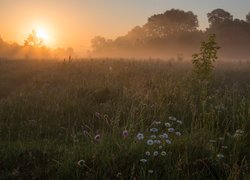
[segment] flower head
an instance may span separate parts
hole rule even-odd
[[[147,162],[147,159],[140,159],[140,162],[145,163]]]
[[[171,144],[172,143],[171,140],[167,139],[166,142],[167,144]]]
[[[174,132],[176,130],[173,128],[168,128],[168,132]]]
[[[153,124],[158,125],[162,124],[161,123],[161,121],[154,121]]]
[[[123,138],[124,137],[127,137],[128,135],[128,131],[126,130],[125,129],[122,133]]]
[[[154,156],[158,156],[159,154],[159,152],[158,151],[154,151],[153,154]]]
[[[180,124],[184,123],[180,120],[175,121]]]
[[[166,133],[164,133],[162,134],[163,138],[167,139],[168,138],[168,134]]]
[[[150,139],[148,140],[147,141],[147,145],[151,145],[150,146],[154,144],[154,141]]]
[[[138,133],[137,136],[138,141],[139,140],[143,140],[144,139],[144,135],[142,133]]]
[[[152,128],[151,127],[150,132],[154,133],[158,132],[158,129],[156,128]]]
[[[168,128],[171,127],[171,124],[167,122],[166,124],[165,122],[165,126]]]
[[[243,130],[239,129],[237,129],[234,135],[234,137],[238,138],[239,137],[243,136],[244,132]]]
[[[80,166],[84,166],[85,165],[85,161],[84,160],[80,160],[76,163]]]
[[[181,133],[179,132],[174,133],[178,136],[181,136]]]
[[[150,138],[155,139],[156,139],[156,135],[151,135]]]
[[[244,134],[244,131],[240,129],[238,129],[237,128],[236,133],[243,134]]]
[[[101,135],[100,134],[96,134],[94,138],[96,140],[94,141],[99,141],[101,137]]]
[[[147,151],[144,153],[148,156],[150,156],[151,153],[148,151]]]
[[[154,143],[157,144],[161,144],[161,141],[159,140],[154,140]]]
[[[222,154],[217,154],[217,158],[219,159],[223,159],[224,157],[224,155]]]
[[[170,116],[169,115],[169,120],[174,121],[176,121],[176,117]]]
[[[166,156],[168,154],[164,151],[162,151],[161,154],[162,156]]]
[[[238,138],[244,136],[242,134],[236,133],[232,136],[235,138]]]

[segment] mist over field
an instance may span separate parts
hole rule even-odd
[[[250,14],[246,15],[246,19],[241,20],[233,17],[231,13],[223,9],[219,9],[219,8],[207,13],[209,27],[204,30],[198,30],[200,29],[197,15],[190,11],[185,11],[177,9],[171,9],[161,13],[153,15],[149,17],[147,23],[141,26],[136,26],[125,34],[114,39],[110,39],[99,36],[94,37],[91,42],[91,49],[88,50],[84,57],[99,57],[122,58],[138,58],[136,59],[151,58],[169,59],[173,58],[190,59],[193,53],[199,50],[200,43],[206,39],[210,34],[216,34],[218,44],[222,47],[219,53],[220,59],[229,60],[249,60],[250,52]],[[42,44],[32,42],[35,39],[36,35],[31,33],[28,38],[24,41],[24,45],[20,45],[16,43],[12,44],[0,39],[0,51],[1,57],[14,58],[35,58],[40,59],[44,58],[55,59],[66,59],[70,56],[77,58],[82,57],[71,48],[61,49],[63,48],[54,49],[48,48],[45,44],[41,43]]]

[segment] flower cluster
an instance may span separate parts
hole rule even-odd
[[[232,135],[236,138],[242,137],[244,135],[244,131],[240,129],[237,129],[234,135]]]
[[[170,116],[167,122],[155,121],[151,124],[148,130],[149,131],[145,133],[139,132],[136,137],[139,142],[144,143],[145,143],[146,147],[146,151],[143,155],[142,159],[140,159],[141,164],[142,163],[149,163],[149,161],[153,161],[156,158],[164,157],[171,153],[172,152],[168,152],[167,147],[172,144],[173,140],[179,137],[183,134],[178,130],[180,126],[181,124],[182,126],[182,121],[177,119],[176,117]],[[154,172],[151,168],[149,171],[148,169],[148,173],[152,174]]]
[[[209,140],[210,148],[210,149],[214,155],[215,155],[218,160],[221,160],[225,158],[225,154],[224,156],[225,150],[229,147],[225,145],[226,141],[225,143],[225,137],[220,137],[215,139],[211,139]]]

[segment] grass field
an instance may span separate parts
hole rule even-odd
[[[160,61],[146,60],[142,61],[124,60],[94,59],[67,62],[20,60],[0,60],[0,179],[130,179],[249,179],[250,145],[250,64],[237,62],[233,63],[220,62],[216,64],[213,83],[209,86],[205,95],[191,79],[192,64],[186,62],[174,61]]]

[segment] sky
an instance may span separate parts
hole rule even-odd
[[[54,48],[59,47],[72,47],[77,51],[85,51],[90,48],[90,43],[92,38],[99,35],[111,39],[124,35],[135,26],[146,24],[147,18],[155,14],[162,13],[173,8],[187,11],[191,11],[198,16],[200,28],[205,29],[208,25],[206,14],[217,8],[221,8],[231,13],[235,18],[244,19],[247,13],[250,12],[250,0],[0,0],[0,35],[5,41],[22,43],[29,33],[34,29],[43,31],[49,38],[45,40],[47,46]]]

